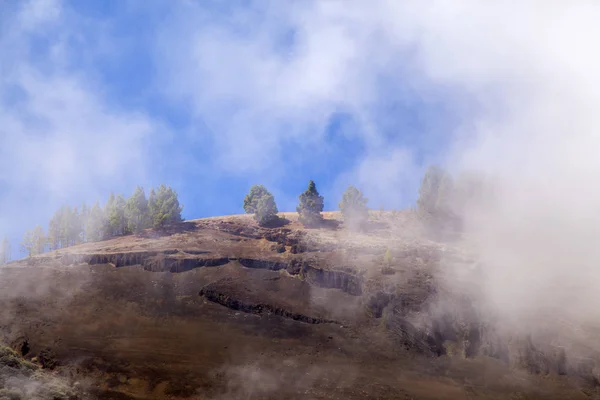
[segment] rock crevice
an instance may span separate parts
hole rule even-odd
[[[263,303],[256,303],[248,301],[244,301],[224,294],[209,285],[200,291],[199,295],[204,297],[208,300],[215,303],[220,304],[230,309],[240,311],[245,313],[261,315],[268,314],[272,314],[302,322],[311,324],[334,323],[339,324],[339,322],[332,320],[317,317],[313,317],[267,304]]]

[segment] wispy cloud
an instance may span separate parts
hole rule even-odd
[[[216,161],[220,168],[239,173],[255,172],[270,173],[274,166],[285,166],[283,147],[293,146],[296,151],[307,156],[318,154],[329,140],[327,128],[333,116],[341,112],[351,114],[360,128],[347,131],[357,146],[362,146],[367,150],[380,150],[390,144],[377,119],[380,105],[390,100],[406,100],[411,86],[408,74],[403,76],[402,59],[408,50],[404,44],[394,43],[387,26],[380,24],[386,7],[376,12],[353,3],[308,1],[300,3],[250,2],[250,8],[236,8],[227,15],[192,4],[171,15],[172,20],[165,24],[159,34],[162,39],[157,55],[163,76],[161,83],[168,95],[179,101],[205,120],[214,133],[214,143],[217,154]]]
[[[83,35],[87,32],[75,28],[83,28],[76,22],[77,16],[60,1],[37,0],[20,2],[3,17],[4,28],[0,40],[0,51],[3,55],[0,83],[0,135],[2,142],[0,149],[0,180],[3,192],[0,202],[0,229],[10,234],[44,220],[51,209],[66,200],[91,198],[105,195],[106,188],[122,187],[144,178],[148,160],[147,153],[159,126],[143,113],[120,108],[104,100],[103,86],[78,58]],[[85,52],[91,54],[96,50],[88,47]]]

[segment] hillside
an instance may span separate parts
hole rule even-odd
[[[337,213],[324,213],[327,223],[320,229],[304,229],[296,220],[295,213],[281,213],[289,222],[277,228],[259,228],[250,216],[218,217],[184,222],[168,229],[75,246],[8,264],[0,270],[0,340],[29,358],[44,354],[45,368],[72,386],[77,382],[80,398],[129,399],[400,399],[535,398],[582,399],[594,395],[597,383],[592,372],[587,373],[562,355],[541,351],[524,337],[506,343],[491,330],[463,293],[455,293],[440,277],[446,261],[473,270],[475,256],[463,241],[441,242],[427,238],[417,216],[409,210],[398,213],[372,212],[367,231],[358,233],[342,228]]]

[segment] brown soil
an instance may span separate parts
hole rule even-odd
[[[473,347],[460,347],[460,338],[448,328],[420,328],[414,318],[424,312],[428,299],[439,294],[432,277],[442,251],[455,251],[444,245],[421,238],[414,216],[407,212],[392,217],[374,214],[368,232],[352,233],[338,226],[336,213],[325,215],[331,222],[325,228],[305,230],[296,222],[293,214],[285,214],[290,223],[276,228],[258,228],[247,215],[189,221],[162,232],[153,232],[76,246],[4,266],[0,275],[0,330],[2,341],[21,351],[27,342],[26,358],[43,356],[47,367],[82,389],[84,398],[123,399],[478,399],[584,399],[594,394],[594,386],[578,376],[551,369],[533,374],[493,355],[487,356]],[[385,249],[393,248],[394,262],[382,269]],[[454,352],[448,350],[448,343],[458,346]]]

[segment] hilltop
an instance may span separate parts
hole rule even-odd
[[[187,221],[162,229],[73,246],[5,265],[0,276],[0,338],[27,358],[45,356],[47,369],[71,384],[78,382],[82,398],[131,399],[237,399],[323,398],[334,399],[585,398],[594,391],[594,380],[554,354],[544,353],[524,339],[508,345],[493,335],[463,293],[454,293],[439,277],[446,261],[474,270],[476,255],[461,238],[443,242],[430,238],[415,211],[398,212],[370,212],[368,226],[361,233],[344,229],[339,213],[323,213],[326,221],[321,228],[307,229],[300,224],[295,213],[279,213],[284,219],[279,227],[260,227],[248,214]]]

